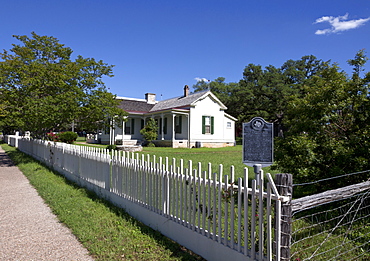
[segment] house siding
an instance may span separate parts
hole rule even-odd
[[[123,138],[124,143],[129,142],[142,141],[143,137],[140,133],[144,119],[152,118],[156,120],[159,128],[157,141],[155,143],[159,146],[184,147],[198,147],[200,142],[202,147],[216,147],[233,146],[235,143],[235,119],[225,113],[226,108],[218,98],[209,91],[202,91],[162,101],[154,102],[150,103],[146,100],[127,98],[121,98],[121,108],[127,110],[129,114],[128,119],[130,126],[130,133],[123,134],[122,126],[115,128],[115,139],[119,140]],[[181,124],[178,124],[178,119],[181,119]],[[181,131],[178,129],[181,125]]]
[[[224,141],[224,111],[220,109],[220,105],[209,96],[208,96],[196,104],[195,107],[191,108],[191,125],[192,127],[190,131],[191,141],[216,142],[220,142]],[[203,116],[208,116],[212,118],[213,116],[213,134],[209,133],[203,134]]]

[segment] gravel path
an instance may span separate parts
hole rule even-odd
[[[13,165],[10,159],[0,146],[0,260],[94,260],[89,255],[88,251],[83,247],[70,230],[58,221],[56,217],[31,185],[28,180],[17,167]]]

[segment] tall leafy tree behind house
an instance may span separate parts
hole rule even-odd
[[[276,159],[279,168],[294,175],[295,183],[307,182],[353,172],[366,170],[370,169],[370,144],[369,140],[370,130],[370,101],[369,93],[370,73],[363,74],[363,67],[367,59],[363,51],[359,51],[354,58],[348,61],[353,67],[353,74],[349,77],[336,65],[331,65],[312,77],[302,86],[303,96],[296,96],[288,105],[285,123],[287,129],[285,139],[277,139]],[[349,183],[364,181],[368,176],[357,175],[326,183],[325,188],[315,187],[316,191],[342,186]]]
[[[218,97],[228,108],[227,112],[238,119],[237,126],[240,131],[243,122],[248,122],[254,117],[262,117],[268,121],[274,123],[276,134],[282,136],[284,128],[283,121],[288,104],[293,97],[304,95],[304,90],[302,87],[306,81],[328,66],[328,63],[318,59],[314,56],[304,56],[299,60],[289,60],[280,67],[275,67],[271,65],[264,68],[260,65],[250,64],[246,66],[243,72],[243,78],[237,83],[225,83],[225,78],[220,77],[213,81],[209,82],[202,81],[193,86],[196,91],[208,89],[215,93]]]
[[[75,61],[71,61],[72,49],[61,44],[56,38],[49,36],[40,36],[32,31],[31,37],[25,36],[13,36],[22,43],[14,45],[9,51],[4,50],[0,55],[0,85],[1,99],[8,114],[2,118],[3,128],[30,131],[37,136],[42,136],[50,130],[68,129],[72,122],[76,121],[80,128],[91,128],[93,124],[101,125],[104,118],[115,116],[123,117],[125,112],[117,108],[117,103],[114,96],[108,92],[102,80],[104,76],[112,77],[112,65],[108,65],[101,61],[97,61],[92,58],[84,58],[78,55]]]
[[[293,98],[304,96],[304,91],[302,88],[306,81],[318,73],[324,68],[326,68],[328,63],[318,59],[314,56],[304,56],[299,60],[287,60],[281,67],[277,68],[271,65],[264,68],[258,65],[250,64],[244,69],[243,78],[239,83],[240,87],[240,91],[237,97],[243,97],[243,109],[245,112],[245,121],[249,121],[254,117],[262,117],[269,122],[273,122],[275,127],[276,136],[284,136],[284,119],[288,105]]]
[[[280,67],[268,66],[263,68],[259,65],[250,64],[245,67],[242,79],[237,83],[225,83],[223,78],[218,78],[214,81],[197,83],[194,87],[196,91],[206,89],[213,91],[228,108],[227,112],[238,119],[238,125],[249,121],[254,117],[259,116],[274,124],[276,132],[275,153],[275,162],[279,170],[293,174],[295,183],[308,182],[352,172],[361,171],[370,169],[370,144],[369,140],[370,130],[370,96],[369,91],[370,73],[364,73],[364,66],[368,60],[363,49],[347,62],[353,67],[352,75],[348,75],[335,64],[318,59],[313,55],[305,56],[298,60],[288,60]],[[335,182],[330,182],[323,188],[316,186],[312,189],[318,191],[364,180],[369,176],[356,175],[359,179],[355,180],[351,176]]]

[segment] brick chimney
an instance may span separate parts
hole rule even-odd
[[[187,97],[189,94],[189,87],[190,86],[186,85],[184,87],[184,97]]]
[[[156,102],[156,94],[150,93],[146,93],[145,96],[145,98],[148,104],[155,104]]]

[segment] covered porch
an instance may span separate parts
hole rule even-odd
[[[102,144],[131,145],[139,145],[143,144],[144,140],[143,136],[140,132],[150,118],[154,119],[158,127],[157,140],[153,141],[156,146],[161,147],[186,148],[195,146],[195,144],[192,145],[190,141],[190,123],[189,110],[167,110],[169,111],[158,112],[154,114],[131,114],[127,117],[126,121],[119,125],[115,124],[116,128],[111,128],[109,134],[102,134],[100,138]]]

